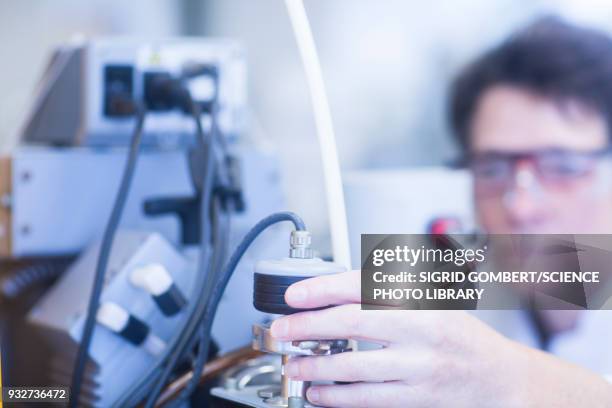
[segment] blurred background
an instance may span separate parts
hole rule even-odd
[[[452,159],[456,152],[445,120],[447,86],[458,70],[472,58],[536,16],[545,13],[559,14],[568,19],[608,30],[612,28],[612,2],[604,0],[443,0],[432,2],[396,0],[306,0],[306,6],[319,50],[334,121],[342,171],[436,165]],[[208,35],[234,38],[243,42],[248,51],[250,114],[250,137],[267,141],[279,154],[290,208],[304,215],[315,232],[325,233],[327,224],[321,168],[313,118],[301,63],[283,2],[279,0],[83,0],[26,1],[0,1],[0,59],[3,63],[0,81],[0,150],[9,150],[13,145],[37,83],[53,48],[74,36],[127,35],[148,38],[188,35]]]

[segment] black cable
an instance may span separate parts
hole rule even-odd
[[[178,343],[174,352],[167,362],[163,372],[157,380],[153,388],[149,393],[145,406],[147,408],[152,408],[162,391],[174,369],[182,357],[188,352],[192,351],[199,337],[197,333],[203,319],[203,316],[206,310],[206,301],[209,297],[217,280],[216,272],[213,267],[212,271],[200,271],[200,273],[205,275],[206,280],[204,286],[200,292],[195,294],[194,298],[198,299],[197,309],[194,314],[194,318],[190,320],[181,334],[182,341]],[[210,169],[221,170],[219,163],[225,164],[225,159],[215,156],[215,146],[220,140],[216,119],[216,109],[213,110],[210,138],[206,142],[208,145],[206,162],[209,166],[216,165]],[[212,180],[203,180],[203,185],[209,189],[213,183]],[[205,173],[212,177],[212,173],[207,169]],[[202,213],[205,211],[203,206]],[[204,247],[201,252],[204,253]],[[215,176],[219,174],[215,172]]]
[[[277,223],[287,221],[292,222],[297,230],[305,230],[306,228],[304,223],[298,215],[291,212],[279,212],[271,215],[261,220],[247,233],[230,258],[219,279],[214,286],[210,296],[208,299],[204,316],[201,327],[201,335],[200,342],[192,377],[186,389],[182,394],[181,398],[188,396],[197,388],[208,354],[211,338],[211,331],[218,305],[230,279],[234,271],[242,257],[253,242],[264,230]]]
[[[206,165],[202,172],[203,176],[196,187],[200,195],[200,234],[201,238],[200,257],[190,303],[186,313],[187,317],[182,330],[172,339],[167,348],[167,352],[151,367],[148,373],[144,374],[140,380],[135,384],[115,403],[114,407],[132,406],[143,400],[153,385],[167,381],[177,363],[183,358],[188,350],[188,341],[193,335],[201,316],[204,301],[201,297],[207,285],[207,278],[210,278],[209,270],[210,266],[210,214],[217,163],[215,162],[213,148],[213,137],[207,137],[203,130],[200,118],[201,114],[200,106],[190,99],[191,112],[196,124],[197,137],[196,141],[198,149],[205,154],[200,158]],[[190,98],[188,93],[184,93],[184,98]]]
[[[177,364],[189,349],[189,342],[194,337],[203,313],[206,296],[214,280],[214,276],[210,272],[210,237],[211,233],[210,222],[210,211],[213,193],[214,178],[216,173],[216,162],[214,152],[214,134],[206,138],[201,124],[199,107],[196,103],[192,103],[192,114],[196,122],[200,148],[204,150],[205,155],[202,159],[205,163],[204,176],[201,181],[200,195],[201,233],[200,259],[197,273],[198,277],[192,299],[197,300],[190,309],[187,321],[179,335],[169,348],[169,355],[164,356],[165,364],[160,375],[155,379],[151,380],[154,384],[148,395],[145,407],[152,408],[154,404]],[[149,385],[143,382],[144,386]]]
[[[149,372],[122,397],[114,406],[121,407],[127,405],[133,405],[144,398],[144,393],[148,393],[146,407],[152,407],[161,391],[179,362],[192,352],[199,337],[197,333],[206,309],[206,302],[217,279],[217,275],[221,269],[219,262],[223,262],[223,257],[216,256],[225,252],[219,250],[217,246],[219,238],[214,234],[211,238],[210,217],[212,198],[216,196],[215,183],[229,179],[223,166],[228,166],[227,151],[217,125],[217,105],[213,105],[211,112],[212,118],[211,131],[206,138],[200,121],[201,107],[191,99],[188,91],[184,90],[177,94],[189,109],[196,122],[198,136],[197,141],[199,151],[205,154],[197,158],[205,162],[205,169],[200,170],[204,175],[196,186],[199,187],[200,197],[201,238],[200,259],[192,296],[193,302],[188,311],[186,321],[178,335],[170,342],[167,353],[151,368]],[[219,212],[222,218],[223,211],[227,212],[227,208],[223,205],[223,210]],[[219,215],[212,215],[215,222]],[[220,229],[230,229],[226,225]],[[221,238],[221,243],[227,240]],[[211,254],[211,245],[214,246]]]
[[[223,265],[225,261],[229,242],[229,218],[228,214],[233,210],[231,202],[222,204],[222,197],[216,196],[213,203],[214,210],[212,215],[213,223],[213,247],[209,273],[211,284],[207,286],[200,297],[204,308],[206,300],[210,295],[213,285],[222,271]],[[198,323],[199,330],[191,338],[185,350],[192,353],[197,350],[196,356],[192,356],[192,370],[196,372],[202,371],[198,366],[206,363],[206,358],[200,359],[202,347],[202,343],[206,337],[202,331],[200,323]],[[172,406],[180,406],[193,392],[199,383],[195,383],[182,392],[172,404]],[[220,159],[223,163],[224,156]],[[197,321],[201,322],[201,317]]]
[[[77,407],[90,347],[96,323],[96,316],[103,287],[105,275],[114,240],[131,185],[141,145],[144,121],[146,114],[144,109],[138,108],[136,114],[136,123],[131,140],[129,151],[120,186],[104,234],[99,253],[95,274],[81,338],[74,367],[72,379],[70,406]]]
[[[217,273],[222,270],[222,266],[226,257],[229,237],[227,225],[223,226],[215,235],[215,246],[213,250],[212,273]],[[201,326],[198,336],[195,340],[197,340],[198,346],[197,353],[192,364],[192,372],[201,372],[208,356],[208,351],[203,359],[201,356],[204,351],[205,346],[203,342],[206,341],[206,333],[204,333]],[[192,377],[191,381],[172,406],[181,406],[184,401],[190,397],[197,387],[199,383],[199,376],[195,382],[196,377]],[[227,217],[221,217],[221,224],[228,222]],[[215,201],[216,207],[220,205],[218,200]],[[193,345],[188,348],[193,348]]]

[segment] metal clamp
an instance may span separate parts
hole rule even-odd
[[[335,340],[313,340],[291,341],[280,341],[273,338],[271,334],[269,325],[257,324],[253,326],[253,336],[252,345],[254,349],[263,352],[294,356],[317,356],[335,354],[347,351],[350,351],[349,345],[349,341],[345,339]]]

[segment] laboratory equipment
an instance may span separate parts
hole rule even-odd
[[[290,284],[309,277],[338,272],[350,266],[344,200],[329,109],[312,36],[301,0],[286,0],[311,91],[323,161],[335,264],[315,258],[304,223],[295,214],[280,212],[284,206],[276,157],[245,141],[246,67],[243,49],[233,41],[202,39],[143,40],[108,38],[72,43],[59,50],[46,73],[22,133],[23,146],[0,163],[0,257],[16,259],[44,256],[77,256],[77,260],[31,310],[27,320],[53,353],[43,372],[53,384],[77,384],[73,402],[96,406],[155,406],[174,378],[189,370],[192,374],[174,395],[180,403],[190,397],[198,386],[214,342],[222,354],[251,340],[254,349],[267,354],[239,363],[223,375],[222,385],[212,390],[217,400],[257,407],[306,407],[307,383],[291,380],[283,374],[283,366],[291,359],[350,351],[354,347],[350,339],[323,339],[293,342],[278,342],[270,337],[269,324],[274,315],[298,312],[284,302],[284,292]],[[286,247],[286,231],[275,227],[259,240],[253,253],[245,252],[261,232],[282,221],[294,222],[289,257],[277,260]],[[125,171],[120,172],[130,145]]]
[[[256,407],[279,407],[300,408],[312,406],[306,400],[306,392],[310,383],[289,378],[285,373],[284,367],[290,360],[307,356],[334,354],[352,350],[348,339],[329,339],[294,341],[280,341],[272,337],[269,324],[254,324],[252,345],[255,350],[276,355],[280,360],[280,383],[259,384],[250,385],[251,380],[244,382],[245,371],[238,371],[231,382],[226,379],[224,386],[212,390],[212,394],[218,397]],[[315,258],[311,248],[311,237],[307,231],[296,230],[291,233],[289,257],[277,260],[262,260],[255,265],[253,294],[253,306],[263,312],[278,314],[289,314],[305,310],[291,308],[285,301],[285,292],[291,284],[313,277],[342,272],[346,270],[341,265]],[[262,366],[254,363],[262,374],[269,374],[269,370],[262,370]],[[264,366],[269,366],[269,359],[262,359]],[[233,384],[243,384],[238,387]]]
[[[22,133],[20,147],[0,160],[0,259],[16,263],[51,257],[77,259],[65,271],[51,270],[58,281],[37,301],[27,317],[28,331],[49,352],[42,361],[33,356],[22,359],[12,380],[26,384],[37,376],[43,384],[69,385],[78,379],[72,403],[100,406],[129,405],[121,402],[147,391],[162,369],[175,373],[175,364],[184,364],[200,336],[194,331],[203,310],[207,280],[225,260],[225,248],[233,245],[255,221],[284,207],[277,160],[273,154],[239,136],[244,128],[245,76],[244,56],[240,47],[230,40],[178,39],[154,42],[109,37],[63,46],[49,65]],[[236,319],[233,308],[251,294],[253,254],[248,254],[234,275],[218,309],[218,320],[207,335],[223,353],[250,341],[250,325],[270,317],[249,307]],[[257,256],[278,257],[282,231],[275,230],[259,243]],[[51,269],[44,267],[27,284],[42,284]],[[135,383],[146,376],[150,380],[134,391]],[[27,370],[27,366],[46,367],[35,374]],[[170,365],[166,360],[175,352],[181,355]],[[33,275],[27,269],[14,276]],[[73,369],[75,361],[83,363],[78,371]],[[102,285],[92,288],[92,282],[100,280]],[[131,144],[126,162],[127,145]]]
[[[213,104],[217,106],[218,124],[225,138],[236,139],[245,128],[246,82],[246,66],[244,52],[238,43],[228,40],[182,38],[148,41],[131,38],[108,37],[73,41],[62,46],[54,54],[42,78],[32,107],[23,127],[21,137],[23,142],[59,146],[87,145],[91,146],[128,145],[136,114],[133,101],[147,106],[147,120],[144,131],[143,145],[164,146],[184,145],[192,141],[196,130],[192,119],[178,109],[159,83],[172,78],[180,78],[184,86],[202,110],[203,115],[210,114]]]

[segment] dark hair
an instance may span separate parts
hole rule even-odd
[[[451,126],[462,147],[468,148],[470,124],[480,97],[491,86],[504,84],[520,87],[532,92],[557,101],[574,100],[601,114],[608,126],[608,130],[612,129],[612,39],[602,32],[571,25],[555,17],[548,16],[537,20],[513,35],[500,45],[486,53],[466,68],[458,77],[452,86],[450,104]]]

